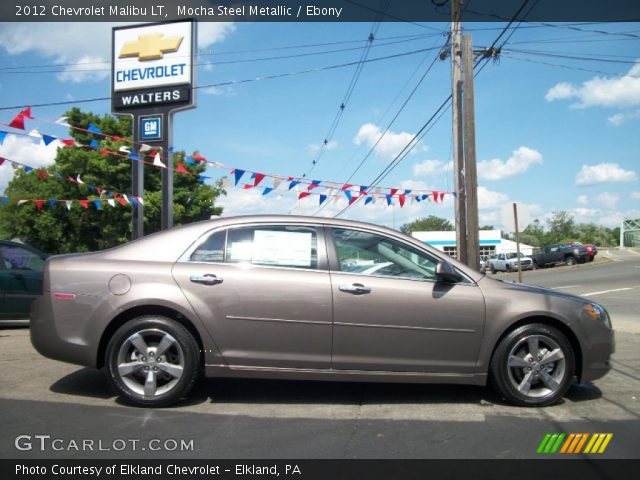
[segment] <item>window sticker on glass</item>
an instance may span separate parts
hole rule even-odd
[[[248,241],[241,241],[237,242],[232,243],[228,253],[229,257],[229,261],[238,262],[248,262],[252,261],[253,254],[253,250],[254,246],[252,242]]]
[[[295,232],[263,230],[256,230],[254,234],[253,253],[252,263],[274,265],[300,267],[310,267],[312,262],[312,232]]]

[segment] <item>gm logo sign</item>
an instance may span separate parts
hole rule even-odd
[[[150,115],[148,116],[143,116],[139,117],[139,135],[140,139],[144,141],[156,140],[162,140],[162,115]]]

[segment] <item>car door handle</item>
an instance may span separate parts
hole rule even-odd
[[[356,283],[349,285],[341,285],[338,287],[340,291],[357,295],[366,294],[370,293],[373,290],[370,288],[358,283]]]
[[[212,274],[206,274],[201,276],[195,275],[190,277],[190,282],[197,283],[205,285],[214,285],[219,284],[223,282],[223,278],[217,276]]]

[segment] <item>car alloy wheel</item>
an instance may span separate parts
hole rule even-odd
[[[567,256],[569,257],[566,257],[565,261],[567,265],[571,266],[576,264],[576,260],[575,257],[571,256]]]
[[[550,326],[541,324],[530,324],[519,328],[508,334],[500,343],[495,351],[491,366],[492,379],[497,389],[510,402],[524,406],[545,406],[556,402],[565,394],[571,383],[574,373],[574,354],[569,342],[560,331]]]
[[[110,340],[106,354],[106,364],[107,378],[116,391],[131,403],[144,406],[161,406],[173,403],[188,393],[197,378],[199,357],[197,344],[190,333],[180,324],[166,317],[146,316],[131,320],[121,327]]]

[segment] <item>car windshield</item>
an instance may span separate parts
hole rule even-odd
[[[506,256],[507,259],[517,259],[518,257],[517,253],[507,253]],[[520,258],[526,258],[524,254],[520,253]]]

